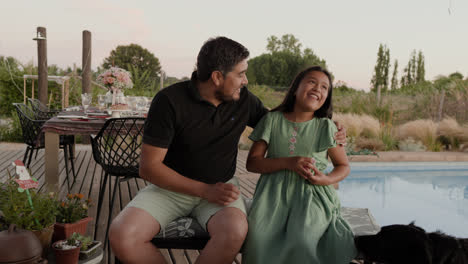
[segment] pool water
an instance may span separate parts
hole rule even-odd
[[[380,226],[395,224],[407,224],[414,220],[416,225],[423,227],[428,232],[439,230],[445,233],[459,237],[468,237],[468,162],[393,162],[389,163],[353,162],[351,166],[351,174],[339,184],[338,194],[341,200],[342,206],[368,208]]]

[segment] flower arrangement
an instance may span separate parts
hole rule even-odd
[[[130,89],[133,87],[133,83],[131,79],[131,76],[129,72],[121,68],[115,67],[111,67],[105,71],[100,74],[97,78],[97,82],[103,85],[113,92],[116,90]]]
[[[91,199],[83,199],[84,195],[79,193],[75,194],[67,194],[66,199],[59,203],[57,216],[56,217],[56,221],[59,223],[73,223],[78,221],[88,216],[88,209],[91,204]]]

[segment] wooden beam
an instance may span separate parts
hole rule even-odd
[[[23,90],[24,104],[26,104],[26,96],[27,98],[26,91],[26,79],[24,76],[23,80],[24,78],[24,86]]]
[[[82,93],[91,93],[91,32],[86,30],[84,30],[82,36],[83,36],[82,57]]]
[[[64,81],[65,85],[65,90],[64,99],[65,97],[64,108],[65,108],[69,106],[69,80],[65,80],[67,81]]]
[[[48,81],[47,77],[48,73],[47,58],[47,42],[46,38],[47,36],[46,32],[46,28],[42,27],[37,27],[37,31],[44,39],[37,39],[38,47],[38,76],[39,74],[38,83],[38,99],[43,103],[47,105],[48,101]]]
[[[62,82],[61,93],[61,106],[63,110],[65,108],[64,104],[65,106],[65,82]]]

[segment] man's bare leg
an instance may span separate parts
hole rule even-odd
[[[211,238],[201,253],[196,262],[197,264],[206,263],[232,263],[235,257],[238,253],[243,243],[248,231],[248,226],[246,216],[242,211],[236,208],[226,207],[218,212],[210,218],[207,225]]]
[[[147,212],[141,209],[133,207],[127,207],[113,220],[109,232],[109,240],[113,252],[122,263],[165,263],[165,259],[157,248],[151,243],[151,239],[160,231],[160,224]]]

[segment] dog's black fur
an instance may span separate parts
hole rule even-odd
[[[391,225],[382,227],[380,232],[376,235],[362,236],[355,238],[356,247],[365,260],[379,263],[392,264],[452,264],[460,264],[464,263],[468,264],[468,239],[461,239],[450,236],[440,232],[436,232],[428,233],[423,229],[411,223],[408,225]]]

